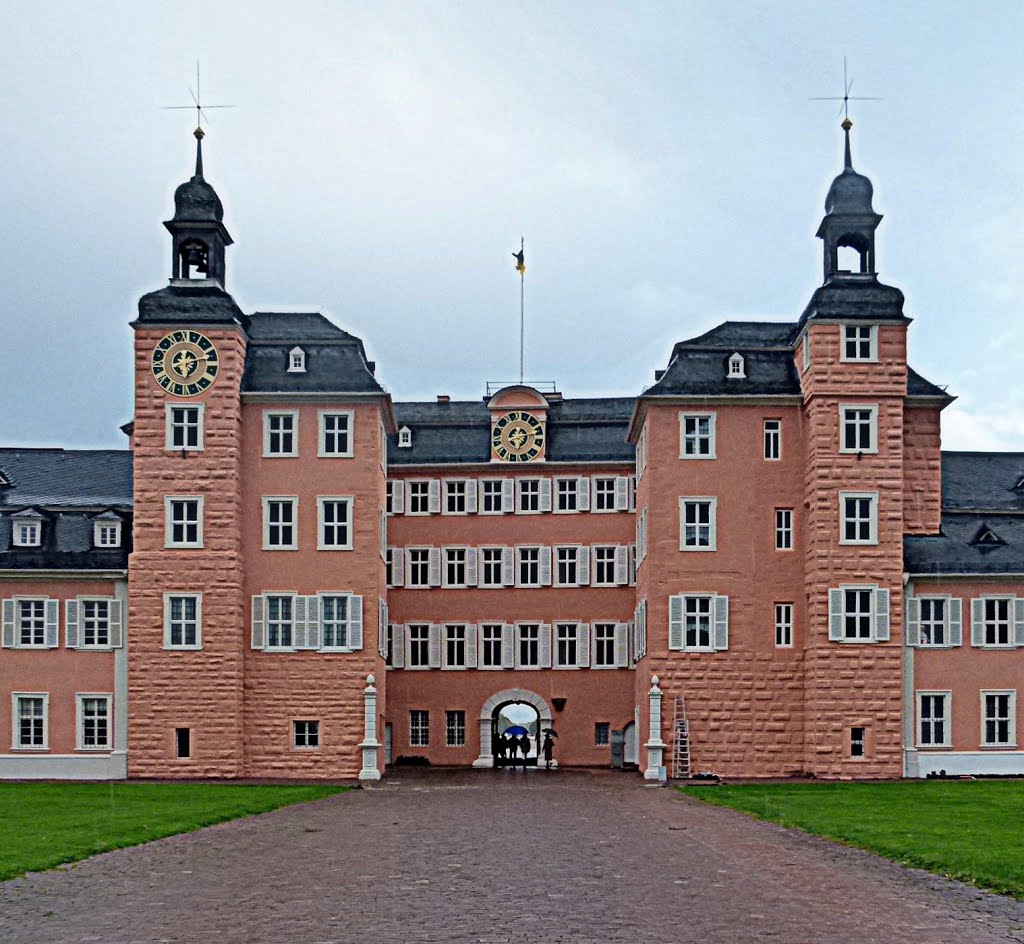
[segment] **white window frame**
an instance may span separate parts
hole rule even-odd
[[[11,692],[11,731],[12,751],[23,752],[43,752],[49,750],[49,693],[43,692]],[[42,744],[36,745],[21,745],[20,740],[20,725],[21,717],[19,709],[19,701],[23,698],[42,699]]]
[[[318,411],[318,458],[354,458],[354,437],[355,415],[354,410],[334,410],[327,409]],[[343,451],[327,451],[327,438],[329,433],[337,438],[338,430],[327,431],[327,419],[337,417],[346,417],[346,433],[347,449]]]
[[[461,546],[446,546],[441,549],[441,586],[445,588],[462,589],[476,585],[476,581],[470,582],[470,560],[471,552],[475,552],[475,548]],[[463,581],[449,581],[449,563],[458,568],[460,561],[450,559],[451,552],[462,552],[461,566]]]
[[[295,410],[268,409],[263,411],[263,458],[280,458],[297,457],[299,453],[299,411]],[[272,434],[280,436],[284,434],[283,430],[271,431],[271,418],[290,418],[291,422],[290,434],[292,447],[291,451],[271,451]]]
[[[579,622],[571,620],[558,620],[551,623],[551,669],[563,670],[578,669],[581,665],[580,654],[581,640],[581,626]],[[572,627],[572,632],[565,637],[567,642],[571,639],[574,646],[574,652],[575,658],[571,660],[562,660],[559,653],[560,629]]]
[[[962,645],[962,599],[948,594],[923,594],[916,596],[907,596],[905,602],[905,618],[907,626],[907,645],[918,648],[933,649],[954,648]],[[941,622],[942,642],[935,642],[933,638],[925,641],[923,630],[926,621],[923,615],[924,604],[929,604],[929,610],[937,603],[942,603],[943,613]],[[928,627],[935,627],[939,625],[932,614],[927,621]]]
[[[165,404],[165,447],[166,451],[181,452],[203,451],[205,447],[205,403],[186,403],[175,402]],[[178,410],[189,411],[196,410],[197,418],[196,426],[197,432],[197,445],[175,445],[173,441],[175,428],[180,428],[185,431],[192,425],[187,423],[175,424],[174,413]]]
[[[870,324],[843,324],[840,339],[840,362],[847,363],[878,363],[878,325]],[[866,328],[868,332],[869,355],[867,357],[861,356],[859,352],[854,356],[849,356],[847,352],[847,344],[852,340],[859,348],[865,339],[861,337],[849,337],[851,331],[861,332]]]
[[[674,651],[695,652],[709,652],[726,651],[729,646],[729,599],[727,595],[710,592],[688,592],[669,596],[668,609],[669,649]],[[708,645],[689,645],[687,641],[686,622],[687,600],[709,600]],[[679,617],[678,645],[672,644],[673,605],[678,605]],[[674,604],[675,599],[680,602]]]
[[[590,625],[591,646],[590,661],[590,669],[598,671],[603,671],[620,668],[616,655],[618,630],[619,623],[612,620],[594,619]],[[611,649],[611,658],[607,661],[600,661],[598,657],[602,642],[610,643],[610,647],[606,645],[604,650]],[[611,626],[611,634],[599,639],[599,629],[606,633]]]
[[[1017,691],[1013,689],[1001,689],[997,690],[980,690],[980,746],[984,749],[1012,749],[1017,747],[1016,726],[1017,704]],[[1008,696],[1008,737],[1007,741],[992,742],[987,740],[986,729],[989,719],[986,713],[986,696],[1004,696]]]
[[[593,546],[588,550],[591,556],[590,567],[590,585],[597,587],[610,587],[622,585],[625,581],[620,581],[616,574],[620,567],[620,557],[624,548],[620,545],[602,544]],[[611,580],[599,580],[600,565],[611,568]],[[603,552],[610,559],[599,562],[598,555]],[[610,551],[610,556],[606,553]]]
[[[488,545],[477,548],[477,586],[482,588],[494,589],[506,586],[503,575],[506,553],[512,549],[502,546]],[[485,576],[488,564],[484,560],[485,552],[497,552],[498,582],[486,581]],[[491,561],[490,567],[495,566],[495,562]]]
[[[512,629],[505,624],[491,621],[479,623],[478,661],[477,666],[479,670],[492,671],[505,669],[504,658],[505,639],[507,635],[511,638]],[[498,659],[493,663],[485,663],[485,654],[488,650],[488,642],[492,645],[497,644]],[[489,640],[485,639],[485,635],[489,632],[493,637]],[[497,629],[497,635],[494,639],[494,629]]]
[[[431,668],[432,625],[428,623],[418,621],[409,623],[405,625],[404,642],[405,647],[404,660],[405,669],[416,671],[427,670]],[[414,642],[418,648],[420,643],[424,644],[425,660],[414,663],[412,658]],[[425,630],[425,637],[413,639],[413,629],[420,630]]]
[[[298,516],[299,500],[297,496],[262,496],[263,526],[262,532],[263,538],[262,550],[267,551],[293,551],[298,549]],[[271,525],[269,512],[271,503],[290,504],[292,509],[292,518],[291,522],[292,534],[292,542],[288,544],[279,543],[275,544],[270,544],[270,531]],[[280,522],[274,526],[281,527]],[[318,544],[319,542],[319,527],[318,529]]]
[[[635,546],[635,567],[639,567],[647,556],[648,545],[647,510],[645,506],[637,515],[635,529],[636,533]]]
[[[553,546],[551,550],[552,586],[559,587],[577,587],[589,585],[589,578],[585,583],[581,578],[581,570],[585,570],[589,574],[589,559],[584,561],[585,555],[589,556],[589,548],[581,545],[573,545],[562,544]],[[563,582],[559,580],[559,555],[560,551],[573,551],[575,555],[574,567],[575,573],[575,580]],[[567,559],[566,564],[567,568],[573,565]]]
[[[12,522],[12,546],[17,547],[39,547],[41,543],[42,528],[41,521],[36,518],[21,518],[13,515]]]
[[[538,477],[516,478],[515,515],[535,515],[543,513],[543,490],[542,479]],[[523,504],[525,498],[536,499],[536,508],[525,509]],[[524,494],[524,487],[528,484],[536,490]]]
[[[915,742],[918,749],[928,750],[942,748],[950,748],[952,744],[951,732],[952,712],[952,690],[920,690],[916,691]],[[941,721],[943,730],[943,739],[939,741],[932,741],[926,742],[923,738],[924,719],[923,714],[923,701],[926,697],[930,698],[939,697],[943,698],[943,716],[938,719],[933,716],[929,721],[933,723],[937,720]]]
[[[863,546],[878,545],[879,492],[863,492],[841,491],[839,495],[840,525],[839,545],[858,545]],[[869,501],[869,514],[867,519],[859,517],[847,518],[847,500],[858,502],[865,500]],[[860,530],[860,525],[866,519],[868,524],[868,538],[847,538],[846,533],[848,523],[854,523]]]
[[[110,752],[113,748],[113,693],[76,693],[76,751],[91,752]],[[84,703],[86,699],[94,699],[103,700],[106,704],[107,739],[105,744],[85,745],[85,722]]]
[[[716,412],[702,412],[680,411],[679,416],[679,429],[680,441],[679,458],[685,460],[713,460],[717,458],[716,435]],[[709,452],[705,454],[696,453],[690,454],[686,452],[687,439],[686,424],[687,420],[697,420],[708,419],[708,431],[706,436],[696,432],[692,434],[695,444],[699,444],[701,440],[707,439]]]
[[[679,550],[686,552],[713,552],[717,550],[717,497],[707,496],[682,496],[679,500]],[[687,543],[686,530],[686,511],[688,505],[706,505],[709,509],[709,521],[707,525],[699,524],[695,526],[699,528],[708,527],[708,545]]]
[[[4,648],[29,649],[51,649],[60,647],[60,601],[51,597],[37,596],[19,596],[3,600]],[[33,642],[23,643],[21,634],[22,626],[21,606],[26,603],[42,605],[42,621],[43,641],[39,643]],[[10,626],[11,638],[7,638],[8,617],[10,617]],[[9,640],[11,646],[6,646]]]
[[[203,596],[202,592],[186,591],[168,591],[163,593],[164,629],[164,637],[163,648],[167,650],[202,650],[202,608]],[[195,600],[196,640],[194,644],[181,643],[176,645],[172,639],[172,609],[171,604],[173,598],[191,598]]]
[[[729,357],[727,378],[732,379],[746,379],[744,358],[740,353],[736,352]]]
[[[288,364],[286,372],[291,373],[306,373],[306,356],[304,351],[301,347],[295,346],[288,353]]]
[[[646,468],[648,456],[647,435],[647,427],[646,420],[637,438],[635,450],[635,476],[636,482],[640,481]]]
[[[577,476],[555,476],[552,483],[552,512],[556,514],[578,514],[583,510],[582,489],[589,486],[589,482]],[[572,488],[567,490],[567,496],[572,494],[574,502],[574,508],[559,508],[562,491],[562,483],[572,484]]]
[[[296,633],[296,602],[299,596],[296,592],[284,591],[266,591],[261,595],[263,599],[263,626],[264,640],[263,651],[270,652],[288,652],[295,651]],[[288,621],[289,635],[289,641],[287,645],[283,644],[272,645],[270,641],[270,597],[290,599],[290,616]]]
[[[114,633],[113,626],[115,622],[113,611],[113,606],[119,602],[112,597],[96,596],[81,596],[74,599],[78,606],[78,645],[73,648],[84,650],[109,651],[114,647]],[[99,602],[107,605],[107,643],[85,643],[85,604],[98,604]],[[67,609],[65,609],[65,633],[68,626]],[[65,607],[69,601],[65,601]]]
[[[361,650],[364,632],[363,623],[365,616],[362,609],[362,600],[360,596],[349,591],[320,591],[315,596],[317,603],[316,611],[319,624],[319,634],[320,644],[317,651],[347,653]],[[328,644],[324,627],[326,622],[324,602],[326,598],[345,598],[346,602],[344,626],[345,626],[345,645]],[[360,628],[359,636],[360,646],[354,646],[354,624],[358,624]],[[354,614],[358,605],[360,611],[358,620],[354,619]],[[387,626],[386,618],[378,621],[380,626]],[[310,617],[310,605],[307,603],[307,622]],[[378,614],[386,617],[386,613],[382,614],[379,606]],[[294,608],[293,610],[293,640],[294,638]],[[359,603],[354,602],[359,598]]]
[[[476,632],[476,627],[464,622],[450,621],[440,624],[441,668],[445,670],[462,671],[472,667],[469,663],[470,645],[470,636]],[[449,660],[449,641],[458,646],[459,641],[456,632],[460,630],[462,634],[461,642],[462,656],[461,662]]]
[[[317,551],[352,551],[354,546],[353,538],[354,524],[354,496],[317,496]],[[324,535],[327,524],[325,520],[325,507],[328,503],[342,505],[346,508],[346,516],[345,527],[347,535],[347,541],[342,544],[329,544],[324,542]],[[333,522],[330,527],[337,527],[339,522]],[[296,500],[296,519],[297,517],[297,498]],[[297,544],[297,530],[296,533],[296,546]]]
[[[514,630],[514,656],[516,669],[532,671],[544,668],[543,638],[546,626],[540,621],[525,620],[516,622]],[[536,640],[528,639],[524,642],[536,642],[536,662],[523,663],[522,657],[524,641],[523,634],[524,628],[537,628]]]
[[[790,602],[775,602],[774,607],[774,648],[794,648],[793,638],[794,634],[794,604]]]
[[[471,513],[470,491],[476,488],[475,480],[464,478],[447,478],[442,480],[441,514],[445,516],[465,516]],[[449,500],[454,498],[456,505],[461,497],[462,510],[450,510],[449,505]]]
[[[398,430],[398,440],[397,444],[398,448],[412,448],[412,432],[410,428],[403,426]]]
[[[94,520],[93,537],[93,544],[98,549],[104,549],[119,548],[121,545],[122,521],[109,519]],[[106,540],[109,536],[106,532],[112,532],[114,540]]]
[[[880,587],[876,584],[845,584],[829,589],[829,641],[845,644],[872,644],[889,641],[891,637],[891,596],[887,588]],[[864,614],[851,614],[846,609],[846,591],[869,591],[869,632],[867,636],[847,636],[846,631],[846,618],[853,615],[859,616]],[[884,629],[879,623],[880,604],[885,599],[885,618]],[[837,612],[834,608],[834,596],[837,592],[841,595],[841,607]],[[834,617],[838,622],[837,626],[832,625]],[[838,636],[835,629],[839,630]]]
[[[775,538],[774,547],[776,551],[792,552],[794,548],[793,519],[794,509],[788,508],[774,508],[775,522],[774,534]]]
[[[765,461],[782,461],[782,420],[778,418],[765,418],[763,422],[763,457]],[[773,424],[771,428],[769,424]]]
[[[165,548],[184,549],[204,548],[204,496],[198,495],[167,495],[165,499]],[[174,542],[173,537],[174,522],[172,518],[172,502],[197,502],[197,537],[194,542],[186,541]]]
[[[1024,645],[1024,598],[1005,594],[988,594],[971,599],[971,639],[973,647],[989,649],[1012,649]],[[998,642],[990,643],[985,640],[986,625],[989,621],[984,614],[986,602],[994,602],[1005,601],[1007,612],[1007,643]],[[994,620],[997,631],[999,620]]]
[[[437,480],[423,479],[410,479],[406,481],[405,508],[405,516],[428,516],[432,514],[431,508],[433,495],[437,493],[439,497],[439,484]],[[413,510],[414,498],[418,503],[421,499],[426,504],[426,510]],[[414,490],[423,489],[423,495],[414,494]]]
[[[618,495],[620,486],[618,484],[620,478],[627,477],[612,475],[597,475],[592,478],[590,509],[591,513],[604,514],[614,513],[626,509],[619,507]],[[604,502],[608,502],[608,507],[598,507]],[[626,488],[628,494],[628,481]]]
[[[866,403],[842,403],[838,405],[839,417],[839,453],[848,455],[863,454],[877,454],[879,450],[878,423],[878,405]],[[870,442],[868,447],[846,447],[846,440],[847,424],[854,422],[847,417],[854,412],[862,413],[866,411],[869,415],[867,423]],[[863,425],[858,419],[856,425],[859,429]]]
[[[514,567],[515,586],[522,588],[536,588],[545,586],[543,568],[545,549],[550,553],[550,549],[540,545],[519,545],[515,547]],[[537,557],[536,565],[537,571],[537,582],[531,582],[522,581],[522,572],[523,562],[522,555],[524,551],[537,551]]]

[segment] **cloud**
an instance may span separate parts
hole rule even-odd
[[[942,433],[942,446],[946,449],[973,451],[1024,451],[1024,409],[1008,406],[971,409],[955,404],[943,412]]]

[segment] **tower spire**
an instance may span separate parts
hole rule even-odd
[[[203,165],[201,144],[205,134],[199,125],[194,131],[194,135],[197,141],[195,177],[203,180]],[[846,149],[849,150],[848,144]]]
[[[846,116],[841,125],[844,130],[845,136],[844,170],[849,171],[853,171],[850,140],[850,130],[852,126],[851,120]]]

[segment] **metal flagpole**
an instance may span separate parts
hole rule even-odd
[[[524,241],[521,236],[520,274],[521,278],[521,286],[520,351],[520,384],[524,384],[524,326],[525,322],[524,317],[524,294],[525,274],[524,251]]]

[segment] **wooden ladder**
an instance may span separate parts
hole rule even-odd
[[[691,775],[691,767],[689,733],[689,728],[683,696],[677,695],[674,699],[674,711],[672,773],[672,779],[689,779]]]

